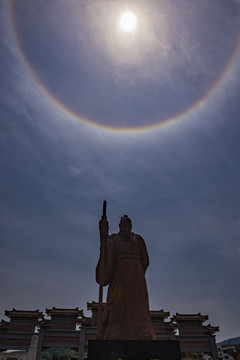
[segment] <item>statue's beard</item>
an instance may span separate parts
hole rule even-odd
[[[128,240],[126,241],[131,240],[132,240],[132,234],[131,229],[123,229],[125,230],[121,230],[120,229],[119,234],[123,239],[124,240]]]

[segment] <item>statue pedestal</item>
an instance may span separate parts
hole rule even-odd
[[[88,349],[88,360],[181,360],[181,355],[180,350],[179,341],[175,340],[156,340],[150,341],[146,340],[140,341],[142,340],[89,340]]]

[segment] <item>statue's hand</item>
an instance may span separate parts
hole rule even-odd
[[[99,227],[101,238],[104,238],[109,235],[108,234],[109,225],[107,220],[106,217],[102,217],[102,218],[99,222]]]

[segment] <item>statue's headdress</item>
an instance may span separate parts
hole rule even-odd
[[[132,224],[131,219],[127,216],[129,215],[123,215],[125,216],[121,217],[120,223],[129,223],[132,227]]]

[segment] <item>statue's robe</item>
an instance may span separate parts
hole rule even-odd
[[[149,306],[148,295],[145,277],[145,273],[149,263],[148,255],[145,243],[142,237],[133,233],[126,237],[119,233],[108,236],[105,246],[101,249],[99,261],[96,270],[96,281],[104,286],[109,284],[106,305],[102,315],[102,325],[99,333],[102,340],[127,340],[156,339],[149,313]]]

